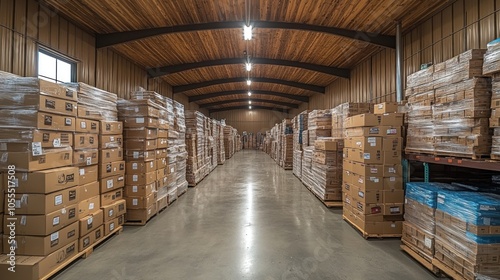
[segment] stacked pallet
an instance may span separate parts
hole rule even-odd
[[[500,160],[500,61],[500,41],[496,40],[487,44],[487,51],[484,57],[483,72],[484,74],[492,77],[492,83],[491,110],[491,114],[489,122],[490,126],[493,130],[491,153],[491,158],[496,160]]]
[[[280,137],[281,143],[281,147],[280,166],[287,170],[292,170],[293,166],[293,132],[292,123],[290,119],[284,119],[281,124],[281,128],[280,129],[281,133]]]
[[[218,145],[217,150],[218,150],[217,157],[217,163],[221,165],[225,163],[226,158],[225,155],[224,136],[224,132],[223,127],[220,121],[217,121],[217,133],[218,137],[217,144]]]
[[[314,145],[315,141],[318,137],[330,137],[332,132],[332,115],[331,110],[314,110],[308,113],[308,141],[310,145]]]
[[[302,183],[309,189],[311,189],[314,183],[313,171],[312,166],[313,168],[314,150],[314,146],[309,146],[304,148],[303,154],[302,165]]]
[[[373,104],[369,103],[343,103],[331,110],[332,112],[331,136],[337,138],[341,138],[345,137],[345,133],[344,122],[346,118],[361,114],[373,112]]]
[[[169,132],[168,147],[167,152],[169,156],[169,164],[170,174],[175,174],[175,178],[177,191],[177,196],[184,194],[188,188],[188,183],[186,177],[187,163],[188,153],[186,147],[186,126],[184,105],[176,101],[173,102],[174,114],[174,133],[171,138]],[[175,197],[173,187],[169,192],[169,204]],[[173,161],[175,156],[175,162]],[[174,167],[174,162],[175,164],[175,170]]]
[[[211,134],[210,139],[211,159],[211,168],[212,172],[217,166],[218,164],[218,142],[219,138],[217,131],[217,121],[215,120],[210,120],[210,132]]]
[[[403,114],[393,113],[398,108],[382,107],[375,106],[375,114],[363,114],[347,118],[344,124],[346,132],[344,155],[345,160],[343,166],[344,172],[343,176],[344,192],[344,219],[360,230],[364,237],[391,236],[401,236],[403,215],[403,185],[401,165],[402,140],[401,135],[403,120]]]
[[[205,116],[201,112],[189,110],[185,112],[186,118],[186,143],[188,152],[187,171],[186,175],[189,186],[194,186],[200,182],[204,177],[206,168],[207,168],[205,159],[207,155],[205,153]]]
[[[226,159],[229,159],[234,155],[235,151],[235,146],[238,144],[234,143],[237,141],[236,136],[232,127],[227,125],[223,125],[224,142],[225,154]]]
[[[342,167],[344,142],[342,138],[320,138],[315,141],[313,162],[312,163],[312,182],[311,189],[318,198],[323,201],[337,201],[342,202],[342,174],[343,172]]]
[[[238,152],[242,150],[242,148],[241,135],[237,134],[237,130],[236,129],[232,129],[234,130],[233,133],[235,134],[234,149],[235,152]]]
[[[307,116],[307,112],[306,110],[292,119],[293,139],[293,172],[301,181],[302,179],[302,140],[302,135],[304,130],[304,126],[303,122],[304,120],[304,116]],[[306,122],[305,128],[307,128],[307,124]]]

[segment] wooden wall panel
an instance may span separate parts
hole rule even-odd
[[[281,123],[283,119],[290,116],[281,112],[266,110],[230,110],[232,111],[227,111],[212,113],[210,117],[214,118],[218,120],[225,119],[227,124],[232,126],[237,129],[240,134],[244,131],[255,133],[260,132],[264,132],[271,129],[276,123]]]

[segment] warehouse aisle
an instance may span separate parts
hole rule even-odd
[[[107,279],[111,280],[156,279],[261,279],[267,280],[290,279],[434,279],[432,275],[400,251],[398,239],[366,241],[342,219],[341,210],[328,210],[310,193],[290,171],[284,171],[265,153],[257,151],[242,151],[214,171],[197,188],[192,188],[169,208],[144,227],[126,227],[123,234],[117,236],[96,250],[88,259],[79,261],[54,279]]]

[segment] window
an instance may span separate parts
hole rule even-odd
[[[76,63],[66,58],[46,50],[40,49],[38,53],[38,74],[39,78],[47,80],[52,82],[59,83],[63,83],[76,82]]]

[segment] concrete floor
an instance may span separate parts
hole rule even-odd
[[[260,279],[267,280],[290,279],[397,279],[414,280],[435,279],[428,271],[399,250],[400,241],[396,239],[366,241],[350,226],[342,220],[342,211],[327,209],[312,195],[290,171],[284,171],[265,153],[257,151],[242,151],[217,169],[195,188],[190,188],[187,193],[166,210],[143,227],[126,227],[121,235],[116,236],[101,246],[87,260],[80,260],[54,278],[57,279],[107,279],[111,280],[154,279]]]

